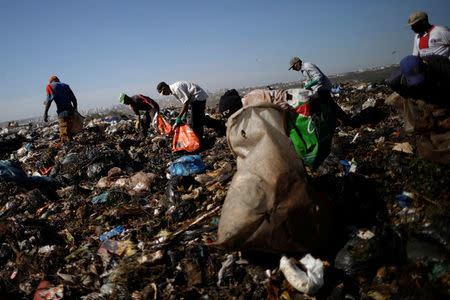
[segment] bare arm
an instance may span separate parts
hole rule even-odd
[[[186,114],[187,110],[188,110],[189,104],[191,100],[190,99],[188,100],[183,104],[182,109],[179,115],[177,116],[181,118],[182,116]]]
[[[44,119],[45,122],[49,121],[48,120],[48,111],[50,107],[52,101],[46,101],[45,104]]]

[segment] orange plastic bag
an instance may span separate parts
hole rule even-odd
[[[173,148],[172,152],[181,151],[179,150],[184,150],[188,152],[194,152],[200,148],[200,143],[199,139],[195,134],[191,128],[186,124],[175,127],[174,132],[173,144]]]
[[[165,118],[158,114],[156,118],[156,123],[158,131],[164,134],[168,134],[169,135],[173,134],[173,130],[171,125],[170,124]]]

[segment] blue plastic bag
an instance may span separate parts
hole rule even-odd
[[[184,176],[188,176],[196,173],[200,173],[204,171],[206,168],[200,156],[198,155],[187,155],[189,156],[184,156],[174,161],[170,167],[170,175]]]
[[[104,193],[96,196],[92,198],[91,202],[94,204],[105,203],[107,202],[110,195],[110,194],[115,193],[121,193],[121,190],[119,189],[113,189],[115,190],[111,190]]]
[[[7,160],[4,160],[0,161],[0,180],[17,182],[20,183],[26,183],[28,182],[28,178],[27,174],[23,171],[21,165],[18,163],[13,161]]]
[[[102,241],[102,242],[107,239],[108,239],[117,235],[120,235],[125,229],[126,228],[122,225],[121,225],[105,233],[100,236],[100,241]]]

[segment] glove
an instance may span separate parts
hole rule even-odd
[[[181,121],[185,122],[186,120],[186,115],[184,115],[181,117]]]
[[[135,129],[138,130],[139,130],[140,120],[141,119],[137,119],[135,126]]]
[[[179,125],[181,122],[181,118],[179,117],[177,117],[175,121],[175,126],[174,127]]]
[[[308,83],[305,85],[305,89],[310,89],[311,87],[312,86],[316,84],[317,82],[317,80],[312,80],[312,81]]]

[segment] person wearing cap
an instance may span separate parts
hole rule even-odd
[[[440,55],[450,59],[450,30],[444,26],[435,26],[430,24],[428,20],[428,16],[425,12],[417,11],[410,14],[406,27],[410,27],[416,34],[414,38],[413,55],[422,57],[430,55]]]
[[[291,57],[288,70],[292,69],[296,71],[300,71],[306,80],[305,85],[305,89],[313,90],[313,94],[311,97],[312,102],[317,101],[325,102],[329,102],[334,109],[336,116],[339,120],[346,125],[357,125],[353,124],[351,119],[334,101],[331,97],[331,93],[332,85],[329,79],[315,64],[308,62],[304,62],[298,57]]]
[[[450,80],[450,60],[444,56],[438,55],[431,55],[422,57],[410,55],[402,59],[400,63],[400,67],[386,80],[387,85],[400,95],[393,94],[389,97],[390,104],[395,105],[404,121],[404,129],[406,133],[413,133],[414,143],[418,150],[419,156],[432,161],[446,164],[450,163],[450,148],[449,144],[450,128],[450,112],[449,108]]]
[[[422,57],[411,55],[401,59],[400,66],[386,81],[387,85],[402,96],[406,98],[421,99],[431,103],[439,104],[445,106],[449,106],[448,96],[450,92],[450,60],[443,56],[437,55],[431,55]],[[400,71],[400,77],[398,74]]]
[[[46,123],[48,120],[48,111],[53,101],[56,103],[59,125],[60,125],[60,139],[62,143],[70,141],[74,135],[73,131],[74,121],[74,114],[77,110],[77,100],[72,90],[67,84],[60,82],[57,76],[50,76],[49,83],[46,87],[46,91],[47,95],[45,103],[44,120]]]
[[[183,104],[182,109],[176,119],[175,126],[186,120],[187,111],[191,106],[191,116],[190,120],[192,129],[201,142],[203,138],[204,125],[215,130],[218,134],[222,135],[225,129],[224,125],[221,121],[205,116],[206,100],[208,98],[208,94],[199,86],[197,84],[186,81],[179,81],[169,85],[164,82],[160,82],[157,86],[158,93],[165,96],[172,95]]]
[[[146,138],[150,124],[155,116],[159,111],[159,106],[154,100],[149,97],[138,94],[130,97],[124,93],[121,93],[119,97],[119,103],[126,105],[130,105],[132,110],[136,115],[136,121],[137,119],[136,127],[139,128],[139,134],[141,138]],[[143,116],[142,121],[140,116],[142,112]]]
[[[329,97],[332,87],[331,83],[327,76],[323,74],[323,73],[316,65],[309,62],[304,62],[297,57],[291,57],[288,71],[292,69],[296,71],[300,71],[305,78],[306,79],[305,86],[306,89],[309,89],[323,97]]]

